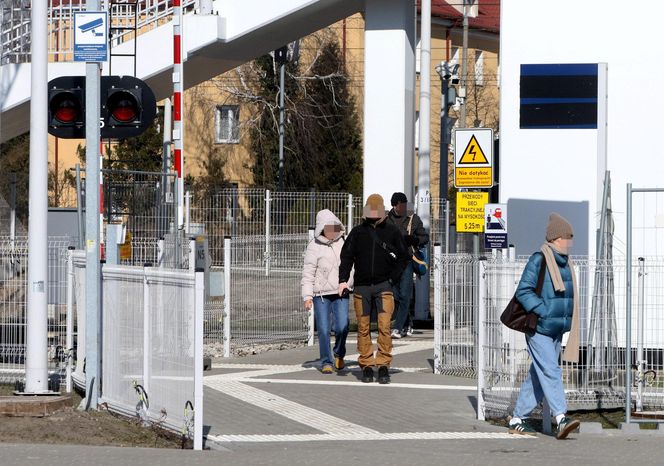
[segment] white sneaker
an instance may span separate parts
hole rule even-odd
[[[397,339],[403,338],[402,337],[401,333],[399,330],[395,329],[393,329],[391,333],[391,337]]]
[[[408,336],[412,336],[414,332],[412,326],[408,326],[406,331],[406,335]]]

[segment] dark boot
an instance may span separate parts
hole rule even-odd
[[[373,368],[368,366],[363,369],[362,380],[362,382],[367,383],[372,383],[373,381],[374,375]]]
[[[378,372],[378,376],[377,380],[379,384],[388,384],[390,383],[390,379],[389,370],[387,366],[381,366]]]

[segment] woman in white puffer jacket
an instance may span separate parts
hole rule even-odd
[[[343,369],[346,350],[345,346],[349,325],[349,300],[348,295],[342,296],[338,294],[338,276],[340,261],[340,254],[344,241],[343,235],[345,231],[341,222],[328,208],[317,212],[314,239],[308,244],[304,259],[303,274],[301,282],[302,296],[305,307],[308,311],[313,306],[315,319],[317,326],[319,342],[321,371],[326,374],[333,373],[333,368],[339,370]],[[335,341],[333,352],[330,347],[330,335],[332,315],[334,323]],[[348,287],[352,289],[352,272]]]

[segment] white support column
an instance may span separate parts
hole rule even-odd
[[[33,2],[31,14],[31,72],[30,139],[28,262],[27,299],[27,313],[26,370],[25,393],[38,394],[48,392],[47,349],[47,305],[48,283],[48,240],[47,231],[48,189],[47,185],[48,169],[47,108],[47,20],[48,16],[46,2]]]
[[[364,96],[364,175],[363,186],[364,200],[370,193],[378,193],[388,200],[394,191],[404,192],[409,198],[413,198],[414,115],[415,61],[415,11],[413,3],[401,0],[367,0],[365,10],[365,73]]]
[[[597,103],[597,154],[596,197],[598,203],[603,199],[604,183],[606,175],[608,156],[607,142],[608,134],[608,78],[607,63],[599,63],[597,66],[597,94],[598,98]],[[603,214],[596,215],[596,223],[595,228],[599,231],[600,221]],[[597,204],[596,209],[602,208],[601,204]]]
[[[231,263],[232,258],[231,249],[231,237],[224,237],[224,304],[223,321],[224,343],[224,357],[230,357],[230,344],[231,334],[230,330],[231,324]]]
[[[353,226],[353,195],[348,193],[347,219],[346,230],[346,234],[350,233],[351,230]]]
[[[431,0],[421,0],[421,24],[420,73],[419,106],[419,132],[418,155],[418,191],[416,200],[417,212],[423,223],[423,227],[429,232],[430,227],[430,151],[430,123],[431,89]]]
[[[86,188],[85,202],[86,206],[85,216],[86,284],[85,294],[86,324],[86,357],[85,361],[86,389],[86,408],[97,409],[100,392],[102,373],[101,357],[102,349],[101,345],[102,337],[101,284],[102,268],[100,264],[100,193],[99,189],[100,167],[100,129],[99,125],[100,107],[100,65],[96,63],[86,63],[85,117],[86,125]],[[89,0],[86,7],[88,11],[97,11],[101,8],[99,0]]]

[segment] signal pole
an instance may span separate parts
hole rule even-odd
[[[48,15],[46,2],[33,2],[31,13],[31,101],[30,124],[29,213],[28,252],[26,371],[26,380],[24,392],[28,394],[48,394],[47,347],[48,248],[47,214],[48,210],[48,167],[47,106],[47,62],[47,21]]]
[[[86,75],[85,96],[86,107],[85,114],[86,136],[86,225],[85,233],[86,269],[85,297],[86,313],[86,408],[97,409],[101,374],[100,368],[101,364],[101,326],[100,303],[101,274],[100,257],[100,225],[99,218],[100,210],[99,199],[100,173],[99,147],[100,135],[100,65],[96,62],[85,62]],[[87,4],[87,11],[99,11],[100,7],[99,0],[89,0]]]

